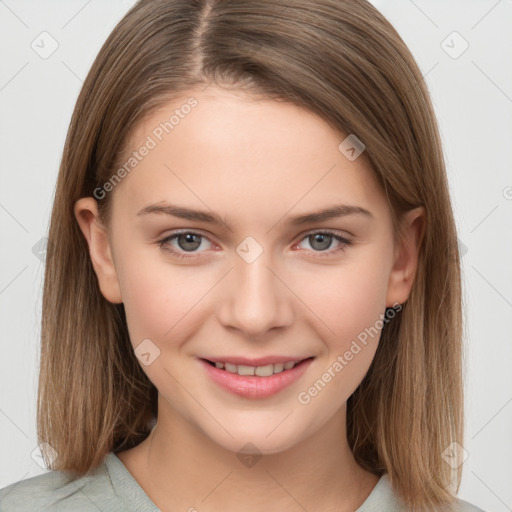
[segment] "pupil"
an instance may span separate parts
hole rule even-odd
[[[200,241],[194,241],[194,238],[199,238],[199,236],[191,233],[186,233],[188,234],[181,235],[178,239],[179,244],[181,249],[186,250],[193,250],[197,249],[200,245]],[[184,239],[185,239],[185,243],[183,245],[180,241]]]
[[[315,243],[318,241],[320,242],[320,247],[315,247],[319,250],[321,250],[329,248],[331,240],[332,235],[326,234],[316,234],[311,236],[314,238],[314,243],[312,243],[313,248]]]

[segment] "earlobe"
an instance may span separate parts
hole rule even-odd
[[[101,223],[98,216],[97,201],[91,197],[80,198],[75,204],[74,209],[75,216],[88,245],[90,258],[96,274],[101,293],[110,303],[121,303],[123,302],[117,274],[112,256],[112,252],[109,238],[107,230]]]
[[[406,212],[402,219],[402,237],[395,248],[395,257],[393,267],[390,274],[386,299],[386,306],[391,307],[397,303],[403,304],[409,296],[416,276],[419,254],[424,235],[426,218],[425,210],[422,206]]]

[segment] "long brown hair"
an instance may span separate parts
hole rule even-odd
[[[411,510],[425,510],[451,503],[461,481],[461,466],[455,469],[455,487],[451,468],[442,457],[451,442],[463,443],[462,328],[460,273],[457,239],[438,128],[426,85],[411,53],[390,23],[366,0],[140,0],[125,15],[103,45],[85,81],[72,116],[59,173],[49,232],[43,299],[41,359],[37,416],[39,441],[49,443],[59,455],[51,467],[83,475],[101,463],[107,453],[129,449],[148,437],[151,419],[157,415],[157,391],[142,370],[130,344],[123,304],[111,304],[101,294],[86,243],[73,213],[77,199],[90,196],[112,177],[133,127],[172,98],[211,83],[297,104],[315,113],[344,134],[355,134],[365,145],[365,155],[388,198],[395,223],[405,211],[422,205],[426,210],[426,222],[416,278],[408,301],[384,329],[371,368],[347,403],[347,436],[358,464],[378,475],[388,472],[391,484]],[[99,200],[100,216],[108,227],[112,193]]]

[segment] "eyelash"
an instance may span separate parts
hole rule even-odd
[[[208,237],[200,233],[193,231],[189,231],[188,230],[174,233],[159,241],[158,244],[161,249],[170,253],[175,257],[179,259],[183,259],[194,258],[196,253],[187,254],[176,250],[167,245],[173,239],[180,235],[191,234],[204,238],[211,242]],[[321,257],[328,257],[343,251],[352,244],[352,241],[333,232],[328,230],[317,230],[305,234],[299,243],[312,235],[319,234],[331,235],[336,240],[342,244],[336,249],[328,251],[308,251],[311,252],[316,253]]]

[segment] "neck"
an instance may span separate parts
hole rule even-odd
[[[130,471],[149,497],[162,512],[181,510],[206,512],[215,511],[231,512],[242,510],[261,512],[276,509],[284,512],[301,510],[316,511],[352,511],[361,506],[378,481],[378,477],[360,467],[355,460],[346,440],[346,406],[342,407],[324,426],[322,430],[304,439],[287,450],[272,454],[245,456],[227,450],[213,441],[179,414],[168,407],[159,407],[158,423],[148,438],[134,449],[117,455]]]

